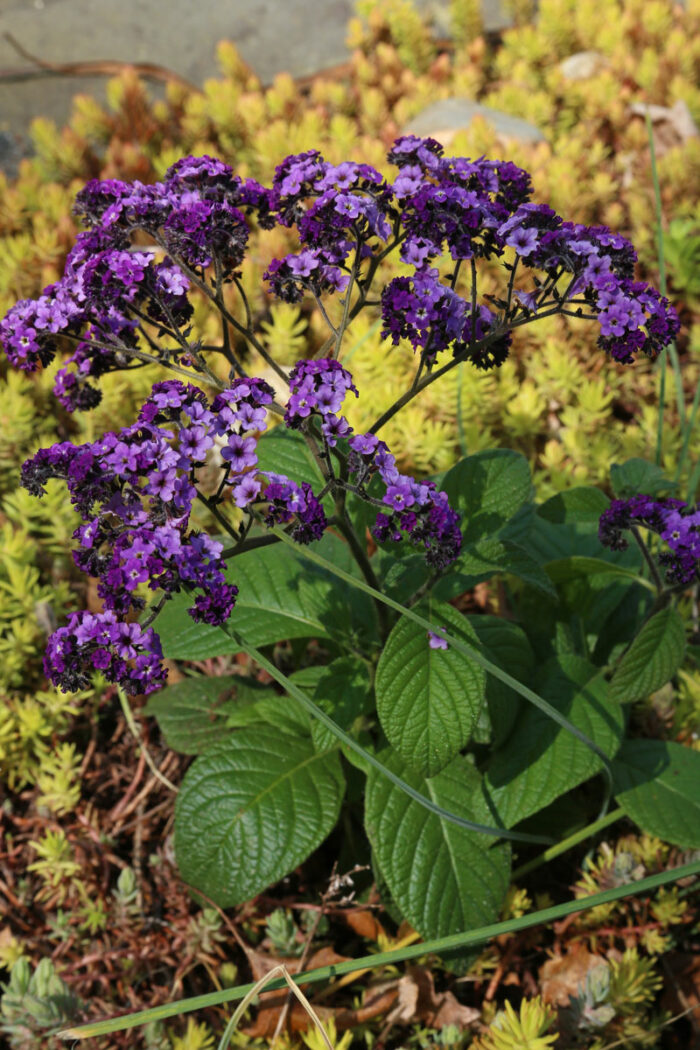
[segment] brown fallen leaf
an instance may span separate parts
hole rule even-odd
[[[607,960],[602,956],[593,954],[582,943],[575,943],[566,954],[554,956],[544,963],[539,972],[541,996],[547,1004],[567,1006],[570,998],[577,996],[580,986],[585,982],[588,972]]]
[[[275,1033],[280,1014],[290,993],[288,988],[265,992],[261,992],[259,997],[260,1003],[255,1021],[241,1031],[251,1038],[259,1038],[270,1039]],[[299,971],[300,958],[281,958],[250,950],[246,954],[251,968],[254,982],[259,980],[277,966],[284,964],[291,976]],[[313,1023],[301,1003],[294,999],[288,1013],[285,1028],[292,1033],[308,1028]],[[330,965],[346,960],[329,947],[324,947],[315,952],[307,961],[304,968],[311,969]],[[313,1006],[321,1021],[325,1021],[334,1014],[334,1010],[327,1007]]]
[[[439,1028],[449,1025],[455,1025],[463,1029],[480,1018],[480,1011],[460,1004],[451,991],[436,993],[432,974],[424,967],[412,967],[398,982],[398,1000],[396,1006],[387,1016],[387,1022],[406,1024],[421,1022],[432,1028]]]
[[[386,936],[383,926],[371,911],[367,909],[357,909],[344,912],[343,916],[347,925],[359,936],[370,941],[377,942],[381,936]]]

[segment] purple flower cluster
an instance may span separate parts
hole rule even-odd
[[[111,180],[89,182],[77,196],[75,210],[91,228],[78,236],[61,279],[35,300],[22,300],[0,322],[0,340],[13,366],[32,371],[49,363],[60,349],[73,351],[56,378],[55,394],[70,411],[94,407],[101,395],[94,382],[107,372],[127,367],[134,354],[153,351],[152,327],[172,344],[155,352],[168,361],[179,356],[192,366],[188,337],[192,308],[187,294],[209,266],[215,266],[217,282],[235,278],[246,251],[251,216],[264,229],[278,224],[297,227],[301,250],[271,261],[265,275],[274,294],[287,302],[347,290],[353,274],[361,284],[381,254],[397,247],[414,274],[392,280],[381,294],[384,333],[396,343],[406,338],[431,366],[437,354],[449,348],[482,369],[500,365],[508,353],[512,324],[568,306],[600,321],[599,345],[619,362],[631,362],[639,352],[654,358],[677,335],[678,318],[666,299],[633,278],[635,252],[626,240],[606,229],[565,222],[549,207],[532,202],[530,175],[510,162],[444,156],[438,142],[409,135],[397,139],[388,156],[400,172],[390,184],[372,166],[351,162],[332,165],[315,150],[287,157],[278,167],[269,189],[250,179],[240,180],[224,162],[207,156],[184,158],[169,169],[163,182],[149,185]],[[455,262],[502,256],[507,249],[516,252],[516,266],[545,272],[529,292],[510,283],[506,298],[495,300],[499,314],[482,303],[466,302],[440,274],[436,264],[446,254]],[[154,245],[145,248],[144,234]]]
[[[377,244],[385,242],[391,234],[392,194],[379,172],[368,165],[350,162],[333,165],[325,161],[317,150],[287,157],[276,169],[270,200],[282,224],[288,227],[296,223],[302,248],[301,252],[290,254],[281,260],[273,260],[265,275],[275,295],[287,302],[298,302],[306,291],[318,296],[328,292],[345,291],[350,280],[348,258],[354,250],[361,259],[371,256]],[[302,202],[311,197],[312,203],[306,208]]]
[[[36,300],[24,300],[16,304],[0,322],[0,341],[13,365],[29,372],[48,364],[59,350],[71,347],[73,353],[58,374],[54,393],[69,411],[90,408],[99,402],[100,392],[89,382],[108,372],[127,367],[133,352],[149,348],[141,331],[144,323],[160,326],[160,333],[176,341],[170,351],[184,352],[192,308],[187,297],[192,277],[216,260],[223,280],[231,276],[241,264],[249,235],[245,212],[255,215],[259,226],[273,226],[269,192],[252,180],[241,180],[221,161],[206,157],[182,159],[168,171],[164,182],[151,185],[110,180],[89,182],[76,198],[75,212],[87,221],[91,229],[79,235],[67,260],[63,277]],[[151,248],[140,246],[145,232],[156,244]],[[141,235],[138,248],[132,241],[136,234]]]
[[[352,431],[347,422],[338,412],[349,390],[359,396],[350,374],[336,359],[299,360],[289,375],[290,395],[285,415],[285,422],[288,427],[298,429],[313,412],[321,416],[321,432],[330,447],[335,447],[339,438],[347,437]]]
[[[385,443],[372,433],[350,437],[349,442],[352,454],[349,460],[349,470],[355,477],[355,482],[361,496],[372,477],[376,474],[385,486],[381,499],[387,511],[379,511],[371,531],[378,541],[388,540],[401,541],[403,532],[415,546],[424,545],[427,564],[442,571],[458,557],[462,542],[459,515],[449,507],[447,494],[438,490],[433,481],[416,481],[412,476],[401,474],[396,467],[395,459]]]
[[[470,349],[470,359],[475,366],[484,369],[500,364],[507,358],[512,337],[511,333],[498,328],[496,315],[484,304],[477,304],[475,310],[451,288],[440,281],[437,269],[416,270],[414,277],[398,277],[387,285],[382,294],[382,309],[384,321],[383,337],[391,336],[394,346],[403,338],[409,340],[415,349],[421,350],[426,361],[433,363],[437,353],[451,346],[456,355]]]
[[[553,312],[567,306],[590,309],[601,325],[600,346],[620,362],[631,362],[639,351],[653,358],[678,334],[679,319],[667,300],[648,286],[632,280],[636,255],[628,242],[605,227],[590,227],[563,221],[549,206],[530,202],[531,184],[526,172],[509,163],[444,157],[438,142],[406,136],[396,141],[388,157],[402,169],[391,188],[401,208],[400,221],[406,236],[401,245],[401,258],[416,269],[414,276],[393,279],[382,292],[383,335],[391,337],[395,345],[404,338],[432,364],[437,353],[449,347],[482,369],[500,364],[508,354],[512,321],[535,314],[544,307]],[[454,261],[502,256],[508,247],[516,253],[516,265],[545,272],[547,280],[536,280],[533,292],[512,288],[507,298],[498,302],[505,312],[499,317],[483,305],[467,304],[430,264],[447,250]],[[523,309],[513,308],[512,297]]]
[[[273,391],[263,379],[237,379],[209,403],[200,389],[175,380],[155,384],[134,425],[84,445],[62,443],[40,451],[23,465],[22,482],[35,495],[42,495],[49,478],[63,478],[83,522],[73,535],[79,544],[73,555],[77,568],[98,579],[98,593],[104,603],[106,620],[79,613],[55,635],[49,648],[47,672],[57,684],[65,685],[71,675],[81,678],[95,668],[135,686],[138,681],[148,691],[162,683],[156,657],[161,657],[156,636],[124,621],[133,612],[146,606],[140,591],[144,584],[167,597],[185,587],[196,594],[189,612],[193,619],[215,625],[226,622],[234,606],[238,588],[225,581],[222,543],[187,528],[196,493],[196,472],[217,445],[224,467],[222,490],[227,486],[237,507],[246,508],[257,502],[267,502],[267,525],[296,521],[290,535],[304,544],[321,536],[327,524],[323,510],[308,484],[298,485],[283,475],[257,471],[257,434],[266,429],[266,409],[273,399]],[[120,640],[134,637],[139,644],[128,657]],[[137,659],[131,679],[123,669],[128,658]],[[150,646],[155,662],[144,655]],[[105,643],[95,649],[95,638]]]
[[[601,516],[599,524],[599,538],[602,544],[614,550],[625,550],[629,543],[623,535],[624,530],[637,526],[641,526],[659,535],[668,545],[670,549],[659,554],[659,562],[666,570],[667,582],[688,583],[697,575],[700,561],[700,509],[691,506],[680,500],[669,498],[657,499],[641,494],[625,500],[613,500],[607,510]]]
[[[426,550],[426,561],[435,567],[444,568],[456,559],[461,546],[459,516],[449,507],[446,494],[438,491],[433,482],[418,482],[413,478],[398,471],[395,459],[386,444],[371,433],[356,435],[345,418],[338,413],[349,390],[357,394],[351,374],[334,359],[316,359],[299,361],[290,374],[291,392],[285,416],[287,427],[298,428],[310,417],[320,418],[320,431],[327,445],[334,448],[339,438],[349,438],[348,471],[355,489],[361,497],[368,498],[366,487],[376,475],[385,485],[381,501],[387,509],[378,513],[372,533],[379,540],[391,539],[398,541],[404,532],[415,545],[423,544]]]
[[[66,625],[53,633],[49,639],[44,660],[45,672],[57,686],[66,691],[76,691],[90,686],[91,673],[100,672],[109,681],[121,684],[128,693],[147,693],[166,685],[166,672],[161,662],[162,654],[159,640],[152,628],[143,629],[136,623],[118,622],[114,612],[73,614]]]

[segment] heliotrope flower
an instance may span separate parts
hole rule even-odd
[[[667,544],[670,549],[659,554],[659,563],[665,568],[667,582],[687,584],[697,577],[700,560],[700,509],[673,498],[660,499],[641,494],[624,500],[614,500],[601,516],[599,524],[599,538],[602,544],[614,550],[625,550],[629,544],[623,532],[635,526],[640,526],[658,534]]]

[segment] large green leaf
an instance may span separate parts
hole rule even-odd
[[[298,484],[305,482],[309,483],[315,493],[319,492],[325,484],[325,480],[302,434],[282,426],[277,426],[261,436],[257,446],[258,469],[286,475]],[[333,501],[329,496],[324,502],[327,511],[332,513]]]
[[[619,663],[611,682],[611,693],[619,702],[631,702],[644,697],[658,689],[670,680],[682,664],[685,651],[685,630],[683,618],[675,607],[669,606],[657,613],[646,622]]]
[[[667,479],[659,466],[639,458],[632,458],[621,464],[613,464],[610,471],[611,483],[614,494],[617,498],[628,498],[641,493],[652,496],[677,488],[677,484]]]
[[[524,547],[507,539],[490,538],[468,546],[461,553],[448,574],[438,581],[433,590],[436,597],[447,600],[453,598],[498,573],[509,574],[524,580],[547,595],[552,600],[557,601],[557,592],[546,572]]]
[[[492,807],[492,818],[496,815],[505,826],[510,827],[541,809],[600,770],[602,762],[588,747],[533,706],[525,705],[505,745],[494,752],[488,764],[484,780],[484,789]],[[619,747],[623,729],[623,718],[620,706],[610,699],[603,673],[587,661],[572,653],[549,660],[536,680],[536,690],[611,757]]]
[[[308,857],[331,831],[337,819],[344,788],[344,782],[337,751],[317,753],[309,737],[300,737],[272,726],[258,725],[240,730],[196,759],[186,774],[177,799],[175,813],[175,852],[182,879],[224,907],[241,904],[280,880]]]
[[[591,486],[581,486],[561,492],[552,497],[537,508],[537,514],[542,518],[553,523],[581,523],[597,526],[600,516],[609,506],[609,499],[601,490]]]
[[[616,800],[628,816],[645,832],[682,847],[700,849],[700,753],[688,747],[665,741],[632,739],[625,742],[612,766]]]
[[[155,717],[167,744],[172,749],[184,754],[199,754],[226,735],[229,715],[233,717],[243,711],[247,711],[263,698],[278,698],[274,690],[264,687],[254,680],[236,676],[216,677],[191,677],[166,688],[151,697],[145,708],[145,713]]]
[[[242,554],[232,559],[227,568],[227,579],[238,586],[239,593],[230,623],[248,642],[255,647],[293,638],[304,637],[336,638],[343,644],[351,631],[371,628],[375,615],[371,600],[324,570],[317,568],[281,543]],[[155,628],[160,636],[165,657],[176,659],[199,660],[235,651],[235,643],[219,628],[194,622],[186,611],[193,603],[189,596],[182,594],[170,600],[156,620]],[[327,532],[316,549],[347,572],[359,573],[346,544]]]
[[[534,654],[524,631],[512,621],[489,615],[473,615],[467,617],[477,636],[485,655],[491,661],[525,685],[529,685],[534,665]],[[481,711],[477,728],[473,739],[479,743],[490,742],[497,748],[510,734],[523,702],[518,694],[509,686],[487,672],[486,681],[486,705]]]
[[[392,629],[378,663],[375,681],[377,713],[388,740],[415,770],[427,776],[433,776],[446,766],[470,739],[485,698],[485,673],[480,666],[454,649],[431,649],[425,629],[403,616]],[[478,644],[477,636],[464,616],[447,604],[430,600],[420,611],[438,626],[444,626],[471,644]]]
[[[497,916],[507,890],[510,870],[510,852],[506,844],[494,844],[494,840],[465,830],[427,811],[374,769],[368,775],[365,811],[366,828],[376,859],[394,900],[407,920],[426,939],[475,928],[492,922]],[[396,752],[386,751],[379,756],[385,765],[419,791],[443,807],[477,822],[486,823],[491,819],[480,797],[480,776],[472,764],[459,755],[436,777],[425,779],[407,766]]]
[[[624,566],[615,564],[601,558],[574,555],[560,559],[556,559],[546,563],[544,567],[547,574],[554,583],[561,584],[580,578],[589,579],[594,576],[619,577],[634,583],[638,582],[639,576],[637,572]]]
[[[528,462],[522,454],[507,449],[493,449],[477,453],[463,459],[447,472],[442,481],[441,488],[448,494],[450,505],[462,515],[462,528],[466,545],[491,536],[500,529],[531,499],[533,490]]]
[[[292,676],[292,680],[308,693],[311,699],[343,729],[349,732],[360,715],[373,713],[374,707],[367,665],[352,657],[342,657],[323,667],[312,667],[301,670]],[[311,723],[312,738],[318,751],[328,750],[339,745],[338,737],[317,719],[312,718]]]

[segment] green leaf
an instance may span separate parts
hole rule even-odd
[[[280,425],[263,434],[257,444],[258,468],[260,470],[284,474],[299,484],[307,481],[317,494],[326,482],[303,436],[297,431],[290,430]]]
[[[294,734],[307,737],[311,730],[311,717],[303,706],[294,697],[282,696],[270,689],[267,695],[252,703],[229,712],[226,719],[227,728],[236,729],[263,724],[277,726]]]
[[[338,752],[316,753],[310,738],[299,737],[276,727],[263,725],[244,728],[194,761],[185,776],[175,806],[175,848],[178,866],[183,880],[210,897],[223,908],[241,904],[280,880],[306,859],[328,835],[337,820],[344,787]]]
[[[469,544],[491,536],[500,529],[531,499],[533,490],[528,462],[522,454],[507,449],[493,449],[477,453],[463,459],[447,472],[441,486],[449,497],[450,505],[462,515],[462,525],[465,544]]]
[[[472,588],[478,583],[489,578],[498,573],[513,575],[529,583],[555,601],[557,600],[556,590],[549,578],[535,559],[529,554],[525,548],[509,540],[497,539],[488,539],[469,546],[463,550],[448,574],[435,585],[433,592],[436,597],[448,600]]]
[[[145,710],[146,714],[155,717],[168,747],[183,754],[199,754],[222,739],[228,725],[228,716],[243,711],[247,711],[263,698],[278,698],[274,691],[261,685],[254,680],[237,676],[217,677],[191,677],[166,688],[149,698]]]
[[[344,730],[350,731],[360,715],[374,713],[373,700],[367,666],[355,658],[342,657],[321,668],[308,668],[292,676],[292,680],[308,692],[312,700]],[[320,751],[329,750],[339,745],[338,739],[329,728],[313,718],[311,732],[315,747]],[[314,682],[307,674],[311,671],[320,671]]]
[[[375,682],[377,713],[388,740],[415,770],[427,776],[433,776],[446,766],[470,739],[485,697],[485,674],[482,668],[454,649],[431,649],[425,630],[404,616],[396,624],[389,635],[377,667]],[[476,634],[464,616],[447,604],[432,601],[425,604],[421,612],[438,626],[444,626],[471,644],[478,641]]]
[[[477,636],[485,655],[494,663],[524,684],[529,685],[534,666],[534,654],[524,631],[512,621],[489,615],[472,615],[467,617]],[[474,734],[474,740],[479,743],[491,742],[497,748],[509,735],[522,705],[520,696],[509,686],[487,672],[486,681],[486,696],[487,704],[481,711],[477,728]]]
[[[629,817],[645,832],[682,847],[700,849],[700,752],[671,742],[635,739],[626,741],[612,765],[615,796],[618,803]]]
[[[547,562],[544,566],[544,570],[555,584],[562,584],[580,578],[589,579],[594,576],[621,577],[635,583],[640,583],[639,574],[632,569],[600,558],[575,555]]]
[[[368,775],[365,811],[366,828],[376,859],[394,900],[407,920],[425,939],[472,929],[493,921],[499,911],[508,887],[511,853],[505,844],[493,845],[493,840],[458,827],[428,812],[375,770]],[[480,797],[480,776],[472,764],[460,756],[435,777],[426,780],[406,765],[395,752],[385,751],[380,756],[382,762],[416,789],[440,805],[477,822],[487,823],[490,816]]]
[[[622,464],[612,464],[610,472],[611,484],[615,497],[623,499],[639,494],[655,496],[663,492],[671,491],[677,488],[677,484],[667,479],[662,469],[657,465],[636,457],[628,460]]]
[[[685,652],[685,630],[683,618],[675,607],[669,606],[657,613],[646,622],[621,660],[611,680],[611,695],[620,702],[632,702],[648,695],[667,683],[681,666]]]
[[[600,489],[589,486],[580,486],[557,494],[549,499],[537,508],[537,513],[541,518],[556,524],[582,523],[597,526],[600,516],[609,506],[610,500]]]
[[[229,562],[226,573],[227,579],[238,586],[239,594],[230,621],[251,645],[258,646],[298,637],[336,637],[343,643],[350,629],[367,629],[374,624],[374,610],[370,599],[350,588],[326,571],[310,565],[299,555],[279,544],[238,555]],[[155,629],[160,636],[165,657],[173,659],[199,660],[235,651],[235,643],[219,628],[194,622],[185,610],[193,604],[192,597],[181,593],[169,601],[155,622]],[[359,572],[346,544],[334,535],[327,532],[316,548],[333,562],[354,575]]]
[[[514,729],[505,745],[494,752],[488,764],[484,780],[484,789],[492,807],[492,820],[495,814],[508,828],[538,811],[600,770],[602,763],[595,753],[537,709],[528,705],[523,708]],[[569,653],[552,659],[542,669],[535,690],[586,734],[608,755],[616,754],[622,735],[623,719],[621,708],[610,699],[603,672],[582,658]]]
[[[528,551],[543,565],[551,561],[572,556],[582,556],[596,558],[612,564],[634,569],[641,565],[642,556],[636,545],[631,545],[623,551],[614,551],[602,546],[598,537],[597,525],[582,522],[558,524],[553,523],[536,514],[528,541]]]

